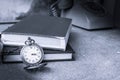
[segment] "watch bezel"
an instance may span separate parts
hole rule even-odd
[[[23,61],[23,63],[24,63],[28,66],[34,66],[38,65],[43,61],[44,57],[44,52],[42,48],[43,47],[41,47],[37,44],[35,43],[31,45],[24,45],[20,52],[21,57]],[[30,63],[26,61],[23,55],[23,51],[26,47],[30,47],[31,46],[36,46],[40,49],[41,53],[41,57],[42,56],[40,60],[36,63]]]

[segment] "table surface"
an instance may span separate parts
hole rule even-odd
[[[0,80],[120,80],[120,42],[119,44],[120,38],[120,33],[119,29],[98,30],[93,31],[89,31],[75,27],[73,27],[71,33],[70,37],[69,42],[72,46],[76,53],[74,54],[75,60],[71,61],[62,61],[48,62],[48,65],[44,68],[41,70],[27,71],[22,68],[25,66],[23,63],[15,63],[9,64],[11,63],[4,64],[0,64]]]

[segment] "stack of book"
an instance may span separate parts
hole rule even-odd
[[[20,54],[19,55],[21,47],[26,44],[24,42],[26,41],[28,37],[30,37],[35,40],[36,43],[42,47],[43,47],[45,55],[45,59],[43,60],[71,60],[74,52],[70,45],[69,46],[68,41],[72,26],[71,25],[71,19],[55,17],[46,16],[42,16],[38,14],[33,14],[35,15],[31,15],[25,18],[11,27],[2,32],[1,36],[1,40],[4,45],[3,52],[3,61],[6,62],[12,62],[21,61]]]

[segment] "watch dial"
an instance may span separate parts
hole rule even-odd
[[[40,48],[38,46],[32,45],[33,46],[28,46],[24,47],[21,51],[21,53],[25,61],[26,62],[32,64],[38,63],[41,59],[42,57],[42,52]]]

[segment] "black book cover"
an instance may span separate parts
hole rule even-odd
[[[54,17],[46,16],[42,16],[38,14],[34,14],[32,15],[31,15],[25,18],[11,27],[7,29],[4,31],[2,32],[6,34],[6,33],[13,34],[25,34],[29,35],[27,34],[33,35],[37,35],[48,36],[52,36],[65,37],[68,31],[71,24],[71,19],[64,18]]]

